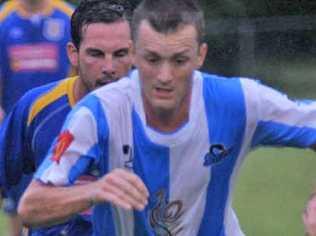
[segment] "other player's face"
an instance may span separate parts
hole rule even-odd
[[[147,21],[142,21],[139,27],[138,34],[135,43],[135,64],[139,70],[145,107],[150,110],[159,113],[173,113],[178,111],[190,101],[192,80],[192,75],[194,70],[199,68],[203,64],[207,49],[205,44],[199,44],[197,40],[197,33],[193,25],[185,25],[181,27],[175,32],[165,34],[157,32],[153,29]]]
[[[130,29],[128,22],[124,21],[109,23],[94,23],[84,26],[82,33],[82,40],[78,51],[77,52],[77,59],[73,64],[77,67],[80,78],[81,86],[85,88],[85,92],[89,92],[99,87],[115,81],[127,74],[131,66],[131,57],[130,53],[132,44],[131,42]]]

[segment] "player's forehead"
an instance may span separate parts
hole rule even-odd
[[[82,39],[81,46],[84,47],[99,47],[105,50],[110,51],[116,50],[122,47],[128,47],[131,41],[130,28],[128,22],[124,21],[118,21],[120,22],[106,23],[95,23],[87,25],[84,30],[82,35]]]
[[[145,21],[140,23],[137,37],[135,42],[136,50],[144,52],[153,53],[160,55],[164,55],[169,56],[176,54],[180,54],[189,52],[196,51],[199,44],[197,40],[197,32],[194,26],[189,24],[180,26],[174,31],[171,31],[167,33],[162,33],[158,32],[151,26],[149,22]]]
[[[115,37],[119,38],[119,37],[123,40],[127,39],[130,40],[131,38],[130,26],[128,22],[125,20],[121,20],[119,21],[112,22],[110,23],[106,23],[102,22],[85,24],[82,28],[82,38],[83,40],[87,38],[91,39],[92,38],[108,38],[112,37],[115,38]]]

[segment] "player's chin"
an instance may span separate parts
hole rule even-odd
[[[99,88],[107,85],[117,81],[117,79],[113,79],[113,80],[102,81],[98,81],[96,84],[96,88]]]
[[[152,105],[155,110],[162,112],[172,112],[176,107],[176,106],[172,100],[164,99],[153,99],[152,101]]]

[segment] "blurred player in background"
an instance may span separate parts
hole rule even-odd
[[[83,0],[73,14],[71,21],[71,28],[72,42],[68,44],[67,51],[71,63],[80,75],[33,89],[25,94],[5,119],[0,137],[0,162],[3,163],[1,173],[4,173],[2,184],[4,188],[8,192],[25,177],[21,173],[32,173],[40,164],[54,138],[59,132],[66,116],[74,104],[87,93],[99,87],[117,80],[127,74],[131,67],[131,61],[130,52],[132,44],[128,19],[130,19],[132,9],[126,0]],[[33,229],[28,233],[32,235],[91,235],[92,228],[89,214],[85,213],[59,225],[47,228]],[[85,176],[78,181],[82,183],[92,180],[94,176]],[[17,201],[25,187],[19,189],[20,191],[15,197]]]
[[[61,0],[11,0],[3,3],[0,7],[0,80],[2,88],[0,92],[1,98],[0,108],[6,113],[10,111],[15,103],[24,93],[30,89],[47,83],[65,78],[70,73],[70,64],[66,54],[66,45],[70,38],[70,16],[73,11],[73,7]]]

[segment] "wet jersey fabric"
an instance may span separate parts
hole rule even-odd
[[[55,141],[43,163],[34,177],[41,182],[62,186],[72,185],[80,175],[92,173],[100,177],[117,168],[125,168],[137,174],[144,182],[150,193],[149,203],[143,211],[126,211],[108,203],[98,204],[94,207],[93,221],[95,235],[114,236],[124,235],[128,236],[159,235],[206,236],[210,235],[223,236],[244,236],[232,206],[232,193],[239,170],[247,153],[256,147],[269,145],[276,146],[291,146],[305,148],[316,143],[316,103],[308,103],[292,101],[282,94],[253,80],[242,78],[226,78],[194,71],[188,122],[175,131],[166,133],[156,130],[147,125],[141,93],[138,71],[134,71],[129,77],[99,89],[87,96],[76,105],[66,120],[59,139]]]

